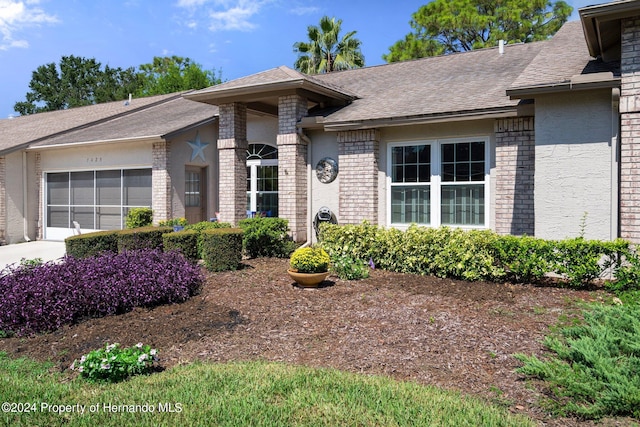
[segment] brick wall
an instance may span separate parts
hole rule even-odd
[[[620,233],[622,238],[628,239],[635,243],[640,243],[640,17],[635,17],[622,21],[622,41],[621,66],[622,82],[620,98],[621,128],[621,135],[620,148],[621,152],[620,167]]]
[[[6,190],[5,186],[6,180],[6,159],[4,156],[0,156],[0,245],[6,244],[6,230],[7,226],[6,207]]]
[[[307,99],[297,95],[279,97],[279,128],[277,137],[278,155],[278,182],[279,216],[288,220],[292,238],[299,243],[307,240],[307,143],[297,133],[296,125],[300,118],[307,114]]]
[[[154,223],[156,224],[160,221],[170,219],[172,214],[171,210],[172,202],[172,191],[170,171],[170,143],[166,141],[153,143],[152,150],[152,207],[154,215]]]
[[[246,170],[247,130],[247,118],[246,105],[238,103],[219,105],[220,116],[219,129],[219,137],[217,145],[219,152],[219,205],[220,221],[237,225],[239,221],[246,217],[246,207],[247,203],[246,186],[247,175]]]
[[[339,154],[339,220],[340,224],[358,224],[364,220],[368,221],[373,224],[377,224],[379,203],[378,190],[379,146],[380,135],[378,129],[350,131],[339,132],[337,137]]]
[[[519,235],[525,234],[534,236],[535,226],[534,197],[535,159],[535,144],[534,121],[533,116],[524,118],[513,118],[496,120],[494,127],[496,138],[496,178],[495,211],[495,229],[497,233]]]

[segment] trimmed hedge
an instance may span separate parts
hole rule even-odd
[[[392,271],[447,277],[469,280],[482,280],[528,282],[538,282],[551,273],[564,278],[569,286],[581,287],[604,275],[608,271],[615,273],[619,271],[625,259],[633,256],[628,242],[620,239],[611,242],[588,240],[579,238],[551,241],[529,237],[503,236],[489,230],[465,230],[447,227],[429,228],[412,225],[405,231],[381,228],[364,222],[359,225],[347,225],[321,224],[320,242],[334,260],[344,256],[367,261],[371,258],[377,267]]]
[[[200,259],[198,248],[198,241],[199,233],[194,230],[182,230],[184,231],[162,234],[163,242],[163,248],[165,252],[173,251],[177,251],[183,254],[188,260],[196,261]]]
[[[117,234],[117,248],[119,253],[130,250],[151,249],[158,249],[162,250],[163,246],[163,234],[173,232],[173,227],[160,227],[148,226],[131,229],[120,230]]]
[[[117,235],[119,231],[100,231],[91,233],[68,237],[65,241],[66,255],[78,258],[83,258],[100,254],[100,253],[105,252],[117,253],[118,249],[118,244]]]
[[[207,269],[211,271],[219,271],[234,270],[238,269],[242,258],[243,230],[236,228],[220,228],[216,229],[206,230],[202,232],[202,258]]]
[[[94,257],[81,259],[67,256],[61,263],[50,262],[39,266],[27,268],[18,268],[0,276],[0,331],[11,334],[22,335],[55,330],[63,325],[73,323],[88,317],[98,317],[126,312],[138,306],[150,307],[160,304],[181,302],[196,294],[201,288],[203,277],[200,267],[188,261],[177,252],[164,253],[158,250],[129,251],[119,254],[104,252]]]
[[[260,257],[279,257],[284,258],[290,256],[297,246],[292,240],[288,234],[288,221],[282,218],[272,217],[257,217],[253,218],[249,218],[239,221],[239,226],[244,232],[243,245],[246,255],[251,258]]]

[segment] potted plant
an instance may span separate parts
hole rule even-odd
[[[326,251],[319,247],[302,247],[293,252],[290,259],[290,266],[288,273],[293,280],[300,286],[305,287],[317,287],[329,274],[330,258]]]
[[[168,226],[173,227],[173,230],[177,232],[178,231],[182,231],[184,228],[188,223],[186,219],[187,218],[181,217],[179,218],[175,218],[162,221],[159,222],[159,226]]]

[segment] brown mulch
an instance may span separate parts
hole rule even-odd
[[[541,342],[549,327],[558,324],[559,319],[579,315],[578,301],[598,299],[601,293],[527,285],[461,281],[373,270],[370,278],[358,281],[343,281],[332,275],[319,289],[301,289],[286,274],[288,259],[264,259],[245,260],[243,269],[233,272],[209,273],[201,293],[184,303],[147,309],[140,308],[126,314],[90,320],[44,335],[0,339],[0,350],[14,357],[26,356],[38,360],[55,362],[59,369],[66,371],[73,360],[107,343],[120,342],[124,347],[140,342],[157,347],[164,368],[197,360],[221,362],[258,359],[321,367],[329,367],[363,374],[377,374],[460,391],[483,398],[534,418],[542,425],[594,425],[590,422],[549,417],[536,403],[542,395],[513,370],[520,364],[512,355],[518,353],[543,355],[544,349]],[[603,425],[626,425],[626,420],[606,420]]]

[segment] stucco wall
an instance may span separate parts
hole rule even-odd
[[[171,148],[170,170],[172,191],[172,218],[185,217],[184,199],[185,195],[185,169],[187,165],[205,168],[206,190],[206,205],[204,221],[214,216],[218,206],[218,184],[219,180],[218,173],[217,127],[213,125],[200,128],[197,132],[197,136],[202,144],[209,144],[203,150],[205,161],[199,155],[192,160],[193,152],[189,142],[196,142],[196,131],[192,131],[181,134],[170,140]]]
[[[117,143],[97,145],[93,145],[41,150],[41,167],[44,172],[59,171],[105,169],[125,167],[151,167],[152,161],[151,144],[147,142],[137,142],[133,143]]]
[[[311,203],[309,215],[312,222],[321,207],[327,206],[335,215],[339,224],[341,221],[339,207],[339,199],[340,167],[338,155],[337,133],[333,132],[326,133],[318,131],[306,132],[312,142],[309,146],[310,156],[311,161],[309,167],[310,171],[311,199]],[[315,170],[316,163],[325,157],[330,157],[338,162],[338,174],[335,180],[330,183],[323,183],[318,180]],[[311,234],[315,242],[315,231],[311,230]]]
[[[23,213],[24,209],[23,182],[23,153],[20,151],[6,155],[5,165],[6,171],[6,194],[6,210],[7,222],[6,243],[11,244],[25,241],[24,234],[24,228]]]
[[[611,95],[609,89],[595,92],[571,92],[566,94],[541,96],[535,99],[535,132],[536,138],[535,159],[535,237],[554,239],[579,236],[583,217],[585,238],[609,240],[616,237],[616,226],[611,214],[612,203],[617,205],[615,184],[612,179],[617,173],[617,167],[612,159],[612,137],[616,132],[613,125]]]

